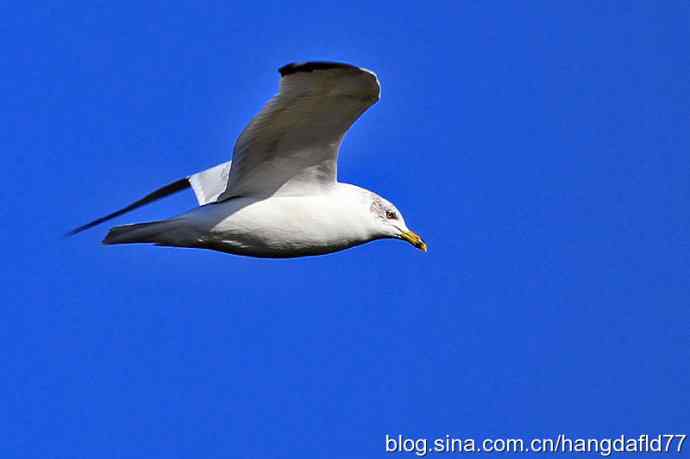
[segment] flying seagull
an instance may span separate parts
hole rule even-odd
[[[401,214],[394,205],[374,192],[337,180],[337,159],[341,143],[348,129],[380,96],[379,82],[374,72],[348,64],[328,62],[290,63],[280,68],[280,90],[242,132],[234,147],[233,160],[168,184],[124,208],[70,231],[69,235],[73,235],[156,200],[191,187],[200,206],[188,212],[167,220],[113,227],[104,240],[105,244],[152,243],[161,246],[200,248],[256,257],[286,258],[324,254],[345,249],[377,239],[394,238],[401,239],[426,252],[427,246],[420,236],[408,228]]]

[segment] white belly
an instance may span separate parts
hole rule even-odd
[[[182,217],[198,230],[198,241],[208,248],[233,253],[263,257],[291,257],[322,254],[345,249],[372,240],[365,224],[367,216],[360,216],[361,208],[346,200],[342,200],[332,195],[286,197],[282,196],[259,200],[240,198],[200,207]]]

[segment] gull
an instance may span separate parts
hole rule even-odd
[[[190,211],[166,220],[118,226],[111,229],[103,241],[106,245],[117,244],[147,243],[165,246],[207,249],[252,257],[283,258],[319,255],[338,251],[379,239],[401,239],[426,252],[428,247],[419,235],[408,228],[400,211],[390,202],[372,191],[337,180],[337,161],[340,147],[346,133],[355,121],[380,98],[380,85],[375,72],[348,64],[331,62],[304,62],[285,65],[278,70],[281,76],[279,93],[270,100],[242,132],[235,144],[232,160],[173,182],[156,190],[124,208],[72,230],[67,235],[73,235],[154,201],[191,187],[200,205]]]

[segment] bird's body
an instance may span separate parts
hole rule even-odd
[[[372,193],[356,186],[338,183],[319,194],[296,196],[276,196],[258,199],[247,196],[204,205],[169,220],[140,225],[123,226],[123,232],[113,231],[104,242],[108,244],[139,242],[150,242],[168,246],[203,248],[236,254],[260,257],[282,258],[324,254],[344,249],[370,241],[377,230],[367,223],[371,220],[369,204]]]
[[[279,258],[318,255],[338,251],[376,239],[389,238],[403,239],[424,250],[426,245],[417,234],[407,229],[403,218],[392,204],[371,191],[337,181],[337,158],[341,142],[349,127],[367,108],[378,100],[380,92],[378,80],[372,72],[346,64],[313,62],[302,64],[290,64],[280,69],[282,77],[280,92],[247,127],[237,141],[233,160],[166,186],[121,210],[76,229],[73,234],[187,187],[192,187],[201,206],[169,220],[115,227],[104,240],[104,244],[150,243],[166,246],[202,248],[249,256]]]

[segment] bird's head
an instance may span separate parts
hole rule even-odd
[[[369,210],[374,218],[377,231],[383,238],[395,238],[405,240],[417,248],[425,252],[429,249],[423,240],[420,235],[408,228],[401,213],[392,203],[377,195],[373,195],[371,204]]]

